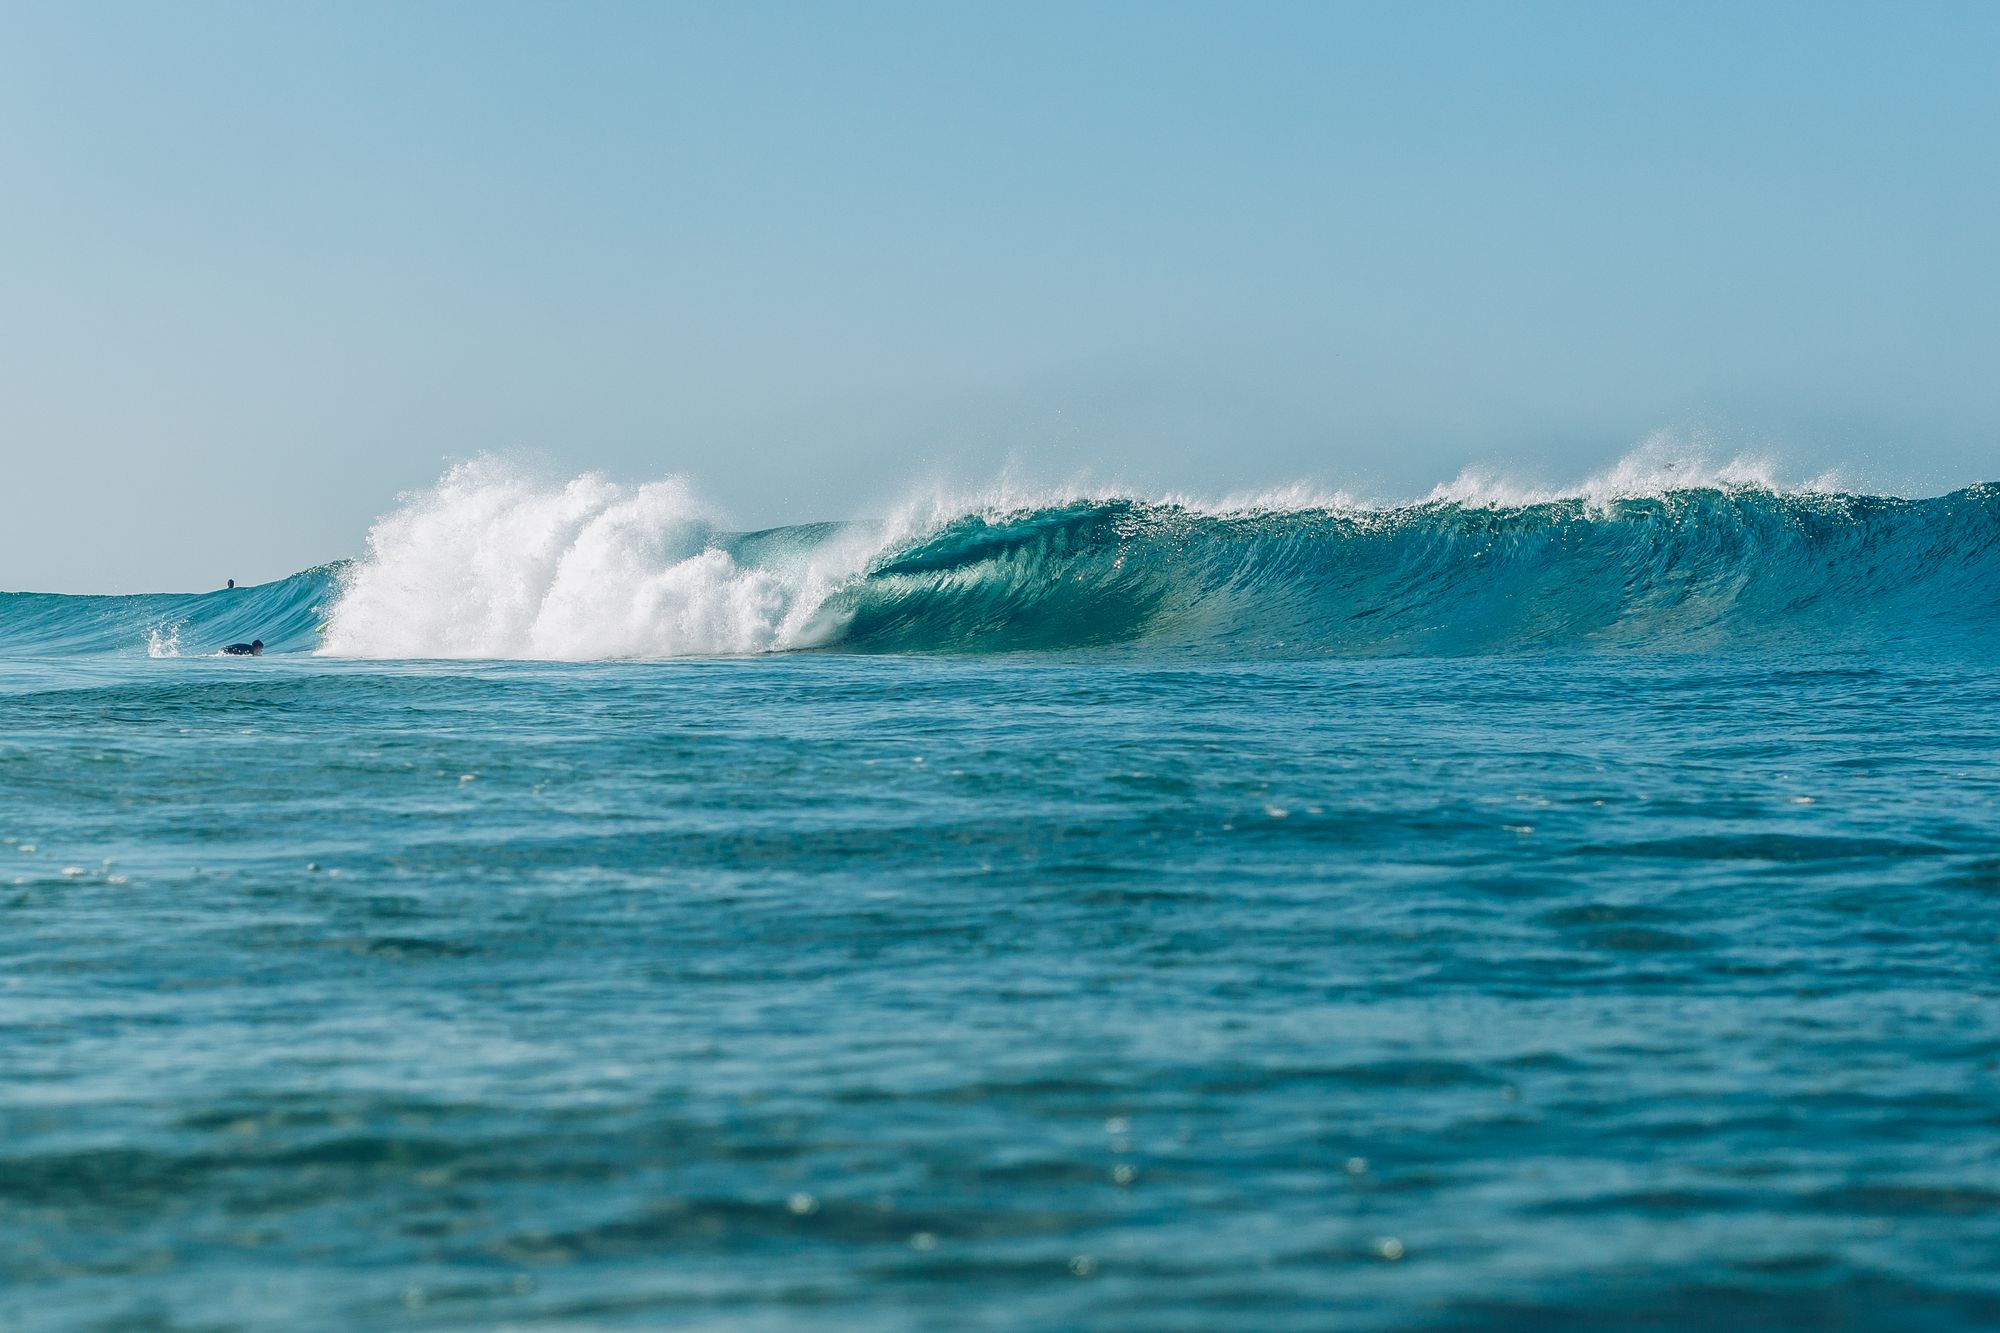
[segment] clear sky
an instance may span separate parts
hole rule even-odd
[[[1661,429],[1885,488],[1931,492],[2000,475],[2000,4],[1786,4],[554,3],[0,3],[0,587],[113,592],[260,580],[359,551],[370,519],[454,460],[490,450],[631,479],[681,472],[745,526],[880,511],[919,478],[1020,476],[1219,495],[1301,480],[1388,497],[1421,492],[1472,464],[1557,480],[1598,468]]]

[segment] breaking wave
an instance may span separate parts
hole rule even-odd
[[[1650,466],[1563,493],[1518,493],[1467,477],[1415,504],[1381,507],[1295,493],[1220,506],[1106,495],[914,507],[891,521],[813,524],[749,533],[727,531],[679,480],[626,487],[591,475],[547,485],[486,459],[459,467],[375,525],[362,558],[236,592],[142,598],[0,595],[0,651],[210,653],[226,641],[257,635],[275,652],[309,650],[340,657],[589,660],[825,650],[914,653],[1070,651],[1124,646],[1199,654],[1341,656],[1617,649],[1700,651],[1738,647],[1863,649],[1890,643],[1991,642],[2000,631],[2000,486],[1986,484],[1925,500],[1773,486],[1762,474]]]

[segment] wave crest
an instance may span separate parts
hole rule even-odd
[[[1740,461],[1717,469],[1647,449],[1568,494],[1522,491],[1468,476],[1417,504],[1374,508],[1341,496],[1273,495],[1215,506],[1119,497],[998,498],[972,507],[933,501],[887,522],[808,525],[747,534],[725,532],[678,479],[627,488],[590,476],[538,487],[489,460],[463,466],[377,525],[330,618],[323,651],[334,655],[576,659],[734,654],[818,648],[896,652],[1036,651],[1138,644],[1175,649],[1313,654],[1454,653],[1597,646],[1696,648],[1799,641],[1824,647],[1994,624],[2000,576],[2000,504],[1991,485],[1925,501],[1777,488],[1766,469]]]
[[[2000,487],[1988,484],[1925,500],[1779,487],[1750,464],[1706,469],[1642,454],[1569,493],[1527,492],[1468,475],[1417,504],[1371,507],[1342,495],[1284,492],[1211,505],[1120,496],[995,496],[971,505],[932,499],[885,521],[801,525],[749,533],[728,531],[679,479],[624,486],[593,475],[541,483],[488,458],[461,466],[375,523],[363,558],[247,590],[129,598],[0,594],[0,652],[208,653],[233,640],[262,637],[272,653],[312,650],[341,657],[577,660],[727,655],[817,649],[869,652],[1015,652],[1131,648],[1213,656],[1439,654],[1595,649],[1865,649],[1890,644],[1974,644],[1989,653],[2000,636]]]

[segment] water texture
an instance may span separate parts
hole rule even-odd
[[[448,480],[383,521],[358,560],[259,588],[193,596],[0,598],[0,1328],[1987,1329],[2000,1319],[2000,489],[1922,500],[1716,487],[1520,503],[1215,508],[1100,498],[744,535],[713,527],[679,488],[535,487],[489,476]],[[262,659],[210,655],[253,633],[272,646]]]

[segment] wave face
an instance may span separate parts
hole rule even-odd
[[[1606,501],[1572,498],[1509,507],[1446,500],[1381,511],[1290,510],[1213,514],[1125,500],[1081,503],[1008,515],[968,516],[872,565],[865,578],[830,601],[845,647],[895,651],[1059,649],[1141,641],[1162,646],[1318,655],[1451,654],[1616,646],[1695,651],[1741,644],[1865,647],[1886,640],[1992,633],[2000,624],[2000,487],[1981,486],[1931,500],[1696,489]]]
[[[208,655],[233,642],[263,639],[269,653],[311,651],[320,645],[319,627],[337,595],[344,563],[314,568],[268,584],[202,593],[95,596],[0,592],[0,653],[19,655],[147,655],[169,657]]]
[[[1120,646],[1203,655],[1353,656],[1615,649],[1868,649],[1890,644],[1991,646],[2000,636],[2000,487],[1989,483],[1931,499],[1778,490],[1758,481],[1659,486],[1648,493],[1527,497],[1444,491],[1424,503],[1379,509],[1343,503],[1271,503],[1219,509],[1122,497],[916,510],[888,522],[817,524],[738,534],[721,528],[680,481],[622,486],[591,476],[546,486],[484,460],[458,468],[375,525],[365,557],[252,589],[187,596],[108,598],[13,594],[0,599],[0,652],[200,653],[255,635],[274,652],[309,650],[344,657],[580,660],[746,654],[814,649],[908,653],[1076,651]]]

